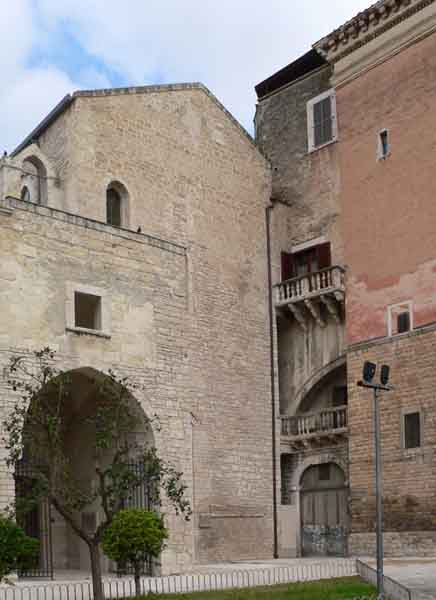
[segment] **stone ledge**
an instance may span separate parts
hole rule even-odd
[[[54,208],[21,200],[12,196],[7,196],[4,200],[0,201],[0,211],[9,211],[8,214],[12,214],[14,209],[33,213],[43,217],[49,218],[64,222],[69,224],[110,234],[117,237],[152,246],[167,252],[183,256],[187,256],[187,248],[180,244],[152,236],[148,234],[139,233],[126,229],[114,227],[106,223]]]
[[[66,327],[66,331],[70,333],[73,333],[79,335],[85,335],[92,336],[100,338],[109,339],[111,339],[111,335],[109,333],[102,331],[78,327]]]
[[[430,323],[430,324],[418,327],[409,332],[389,337],[385,336],[359,342],[349,345],[346,349],[347,354],[353,352],[363,351],[373,347],[396,342],[400,343],[401,341],[436,331],[436,323]]]

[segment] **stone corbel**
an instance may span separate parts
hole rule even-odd
[[[320,309],[320,305],[312,300],[307,298],[304,302],[309,311],[313,317],[320,327],[325,328],[326,324],[322,318],[321,315]]]
[[[367,19],[363,18],[359,19],[359,27],[361,32],[365,33],[368,29],[368,23]]]
[[[322,295],[324,296],[321,296],[321,300],[326,307],[330,315],[332,315],[332,316],[336,323],[340,324],[341,321],[339,309],[337,302],[331,297],[326,295]]]
[[[338,290],[334,292],[335,299],[340,303],[343,304],[345,301],[345,293],[341,291]]]
[[[302,310],[295,304],[289,304],[288,307],[289,309],[292,313],[294,317],[301,327],[305,333],[307,330],[307,324],[305,316]]]

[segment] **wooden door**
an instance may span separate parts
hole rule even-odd
[[[345,477],[338,466],[331,464],[310,467],[303,476],[303,482],[300,499],[301,525],[301,543],[303,556],[346,556],[347,552],[348,518],[348,488],[344,486]]]

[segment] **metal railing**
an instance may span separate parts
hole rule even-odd
[[[396,581],[391,578],[384,575],[383,581],[384,583],[384,590],[387,597],[393,600],[412,600],[413,598],[412,591],[405,586]],[[377,571],[365,563],[359,560],[356,560],[356,567],[358,575],[365,581],[377,587]]]
[[[280,283],[274,286],[276,291],[276,305],[278,306],[296,302],[320,295],[326,293],[337,291],[345,292],[345,271],[343,267],[339,266],[333,266],[316,272],[303,275]]]
[[[342,559],[333,561],[322,561],[315,563],[291,565],[274,568],[251,569],[230,571],[225,570],[213,573],[178,575],[163,577],[142,577],[141,582],[141,590],[144,595],[151,592],[156,594],[167,593],[184,593],[242,588],[250,588],[272,586],[282,584],[315,581],[356,576],[356,561],[352,559]],[[27,582],[9,586],[0,586],[0,600],[92,600],[92,585],[91,581],[70,583],[49,583],[45,585],[38,583],[32,585]],[[106,600],[135,597],[135,586],[132,578],[121,578],[104,581],[104,592]]]
[[[297,438],[301,438],[316,435],[333,433],[346,430],[348,423],[347,410],[347,406],[325,409],[314,413],[291,416],[281,416],[281,430],[282,436]]]

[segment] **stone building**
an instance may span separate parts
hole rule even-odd
[[[389,364],[396,390],[381,397],[385,515],[385,550],[388,555],[434,555],[436,551],[436,472],[435,329],[436,313],[434,276],[436,255],[433,163],[436,138],[432,115],[436,100],[433,78],[436,67],[436,3],[428,0],[381,0],[314,45],[312,50],[257,86],[256,142],[272,165],[272,264],[274,295],[277,381],[281,427],[277,436],[281,470],[281,502],[278,510],[280,554],[284,555],[307,554],[373,554],[375,550],[375,517],[372,394],[356,386],[365,360]]]
[[[142,385],[135,399],[146,416],[159,415],[160,431],[149,432],[160,454],[182,470],[195,516],[189,524],[169,513],[170,542],[162,558],[162,572],[179,572],[198,562],[269,557],[273,554],[271,400],[265,210],[270,198],[270,167],[249,136],[204,86],[194,84],[81,92],[66,97],[17,149],[0,161],[0,368],[2,372],[11,355],[24,355],[48,345],[56,350],[58,365],[72,373],[78,390],[69,418],[77,420],[70,439],[72,463],[93,479],[92,456],[85,455],[80,420],[86,405],[96,400],[94,382],[111,368]],[[52,549],[51,557],[44,556],[43,569],[88,569],[86,549],[54,509],[45,520],[42,508],[35,531]],[[14,480],[4,465],[5,449],[1,450],[0,498],[2,509],[14,499]],[[3,377],[0,382],[2,420],[16,397]],[[81,517],[88,523],[98,523],[99,511]]]
[[[304,555],[370,554],[374,552],[373,433],[371,395],[357,386],[364,360],[390,364],[396,390],[381,398],[387,555],[436,554],[436,403],[434,398],[436,330],[433,167],[436,139],[432,121],[436,64],[436,2],[428,0],[381,0],[314,45],[312,50],[257,86],[256,143],[202,84],[87,91],[67,96],[10,156],[0,160],[0,369],[11,355],[25,355],[48,344],[57,350],[58,364],[72,373],[78,390],[69,418],[78,418],[85,403],[97,402],[94,384],[111,368],[138,381],[143,391],[134,398],[146,416],[158,414],[162,429],[138,432],[184,473],[195,518],[188,524],[169,513],[170,542],[162,557],[162,572],[178,572],[196,563]],[[42,508],[37,518],[43,540],[51,539],[54,569],[87,569],[87,553],[55,511],[45,520]],[[14,498],[14,479],[1,462],[0,500],[3,507]],[[0,383],[3,418],[16,397],[3,378]],[[83,434],[77,425],[71,437],[71,457],[76,456]],[[93,458],[82,453],[80,465],[92,481]],[[81,517],[97,524],[99,512]]]

